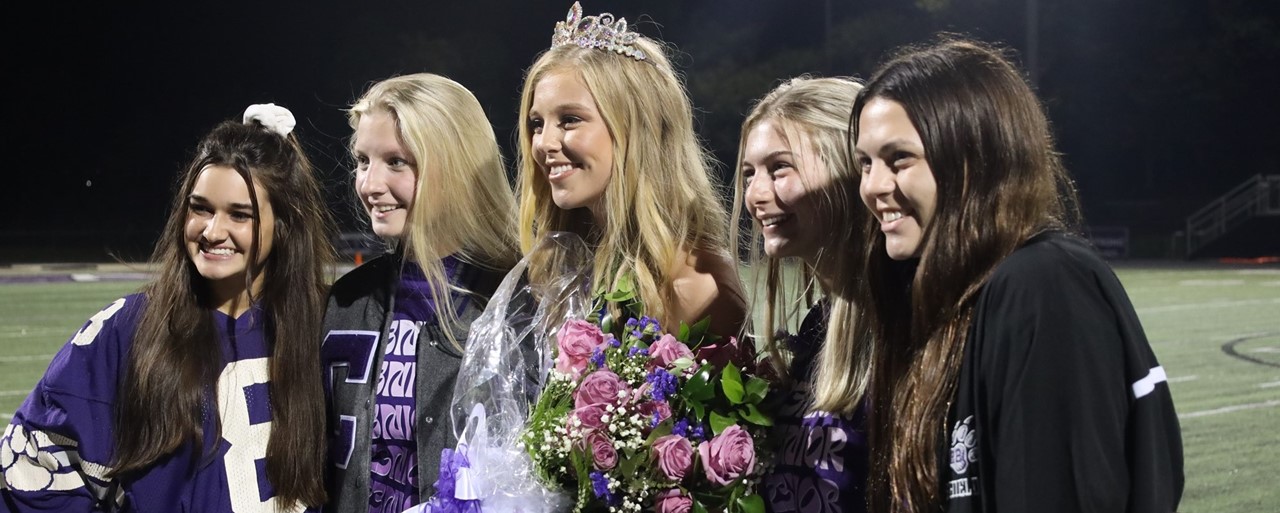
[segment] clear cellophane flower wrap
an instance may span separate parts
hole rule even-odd
[[[552,363],[555,331],[569,319],[582,319],[590,310],[592,254],[578,235],[564,232],[551,232],[513,268],[493,294],[483,314],[470,327],[451,405],[451,420],[459,442],[456,448],[444,450],[435,496],[417,510],[433,513],[549,513],[569,509],[572,500],[566,494],[546,488],[538,481],[521,439],[532,404],[541,390]]]

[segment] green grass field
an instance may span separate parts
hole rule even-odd
[[[1134,302],[1156,353],[1167,372],[1182,424],[1187,482],[1180,511],[1185,512],[1255,512],[1280,510],[1280,487],[1275,484],[1280,471],[1280,268],[1204,266],[1142,267],[1125,265],[1116,269]],[[137,288],[141,282],[0,284],[0,421],[7,421],[43,372],[54,352],[93,314],[118,297]]]

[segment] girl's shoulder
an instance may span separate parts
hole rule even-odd
[[[702,249],[679,250],[677,264],[671,275],[675,303],[670,310],[675,318],[691,324],[707,316],[711,316],[711,332],[726,335],[737,335],[746,321],[747,301],[745,297],[737,263],[726,253]]]

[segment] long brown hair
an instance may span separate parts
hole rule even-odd
[[[855,102],[850,126],[856,142],[858,118],[867,102],[877,98],[900,103],[920,136],[937,186],[935,215],[923,236],[923,251],[918,262],[894,262],[887,256],[884,234],[876,229],[867,234],[870,251],[865,258],[866,288],[860,292],[858,304],[864,308],[876,341],[872,387],[871,468],[886,472],[872,472],[868,499],[873,511],[924,511],[936,509],[941,499],[937,485],[939,445],[944,439],[949,408],[955,389],[977,294],[997,265],[1032,236],[1045,230],[1073,228],[1078,218],[1075,188],[1055,152],[1048,122],[1039,101],[1024,79],[995,46],[949,35],[930,45],[905,49],[875,73]]]
[[[248,257],[247,290],[259,275],[263,276],[261,293],[251,298],[266,313],[266,338],[271,349],[270,376],[272,427],[267,450],[266,473],[282,504],[321,505],[325,499],[323,484],[325,407],[320,378],[319,340],[325,302],[327,266],[335,260],[330,230],[332,226],[314,170],[294,135],[282,136],[253,121],[248,124],[228,120],[218,125],[200,142],[196,154],[180,178],[167,221],[152,258],[158,274],[143,290],[147,303],[139,323],[120,388],[115,425],[116,450],[113,475],[124,476],[143,470],[187,443],[205,452],[202,418],[212,415],[219,436],[222,428],[213,407],[217,379],[225,363],[214,327],[208,288],[187,255],[183,230],[188,210],[188,198],[200,173],[210,165],[234,168],[247,183],[254,213],[254,238]],[[264,188],[274,215],[274,242],[270,255],[259,265],[261,227],[255,185]]]

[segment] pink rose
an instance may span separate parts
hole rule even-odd
[[[604,335],[597,326],[589,322],[581,320],[570,320],[564,324],[557,335],[558,347],[558,354],[555,360],[555,367],[557,371],[570,375],[577,379],[585,369],[594,349],[603,346],[605,342]]]
[[[669,489],[659,493],[656,497],[655,509],[657,513],[690,513],[693,504],[692,500],[689,496],[685,495],[678,489]]]
[[[597,404],[587,405],[575,409],[572,415],[580,420],[583,426],[594,429],[602,428],[604,424],[601,418],[606,413],[605,406],[602,402]]]
[[[735,424],[730,426],[710,441],[700,444],[698,449],[703,468],[709,481],[717,485],[726,486],[739,478],[753,471],[756,457],[753,438],[747,431]]]
[[[740,367],[754,361],[754,354],[748,350],[746,346],[740,343],[736,337],[730,337],[728,341],[704,346],[697,349],[695,358],[698,362],[705,360],[717,368],[722,368],[730,363]]]
[[[588,405],[597,404],[611,404],[616,406],[631,395],[631,389],[621,378],[611,371],[604,368],[587,375],[574,393],[575,408],[581,408]]]
[[[693,466],[694,450],[689,440],[679,435],[669,435],[658,438],[653,445],[653,453],[658,467],[665,478],[671,481],[680,482],[688,475]]]
[[[598,431],[593,431],[584,439],[592,455],[595,467],[600,470],[611,470],[616,466],[618,459],[618,454],[611,440],[605,435]]]
[[[694,355],[687,345],[677,340],[676,337],[670,334],[665,334],[657,341],[652,344],[649,349],[649,353],[651,358],[651,364],[665,368],[669,368],[674,361],[680,358],[685,357],[692,359]]]

